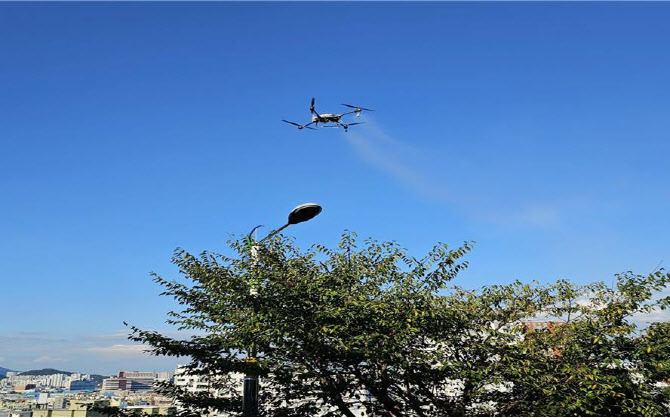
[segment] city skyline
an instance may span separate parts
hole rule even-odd
[[[51,416],[95,416],[101,413],[85,412],[97,407],[112,407],[154,415],[167,415],[174,416],[177,408],[172,399],[161,394],[156,389],[161,383],[172,381],[175,375],[179,375],[179,384],[184,382],[187,387],[194,379],[183,373],[181,368],[169,371],[155,372],[119,371],[117,376],[108,377],[75,373],[52,373],[57,370],[42,370],[26,375],[13,372],[8,372],[6,377],[0,376],[0,416],[26,416],[30,417]]]
[[[667,157],[670,147],[666,116],[670,110],[670,80],[667,76],[670,5],[661,3],[349,3],[0,3],[0,51],[10,64],[0,69],[4,84],[0,102],[3,175],[0,182],[7,204],[0,209],[0,264],[3,274],[2,305],[10,318],[0,321],[0,366],[23,371],[43,367],[111,375],[122,369],[159,370],[174,368],[182,359],[149,357],[131,340],[122,322],[167,333],[166,313],[178,306],[161,295],[149,272],[179,278],[170,258],[174,249],[227,251],[225,241],[264,223],[263,233],[283,225],[291,208],[312,201],[324,206],[319,218],[284,230],[304,249],[317,242],[334,247],[345,229],[380,240],[395,240],[419,257],[440,241],[456,246],[467,240],[476,241],[468,269],[453,282],[471,289],[496,283],[567,278],[582,283],[613,280],[613,274],[630,270],[642,275],[670,261],[670,196]],[[306,119],[313,96],[320,111],[339,111],[343,102],[375,109],[350,130],[300,131],[280,121]],[[668,319],[655,312],[639,320]]]

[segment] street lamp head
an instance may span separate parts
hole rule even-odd
[[[307,221],[315,217],[322,211],[322,207],[320,205],[312,203],[308,203],[297,206],[293,209],[289,215],[287,224],[283,225],[282,227],[271,232],[258,243],[261,243],[274,236],[289,226]],[[262,225],[258,225],[249,235],[250,240],[254,231]]]
[[[298,206],[293,209],[289,215],[288,220],[288,224],[292,225],[307,221],[313,218],[323,211],[320,205],[313,203],[307,203]]]

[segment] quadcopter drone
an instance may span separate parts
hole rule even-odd
[[[368,109],[347,104],[341,104],[344,106],[354,109],[354,110],[340,114],[323,113],[319,114],[315,109],[314,103],[316,99],[312,98],[310,109],[312,115],[311,120],[309,123],[302,125],[291,121],[283,120],[285,122],[297,126],[300,130],[304,128],[315,130],[315,128],[309,126],[313,124],[318,129],[320,123],[322,124],[321,128],[336,128],[343,127],[346,133],[350,126],[361,124],[366,122],[343,123],[341,120],[343,116],[350,114],[354,114],[358,117],[360,117],[362,111],[373,111],[372,109]]]

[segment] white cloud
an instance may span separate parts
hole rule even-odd
[[[128,337],[131,332],[127,329],[120,329],[113,332],[81,336],[81,340],[89,341],[93,344],[99,343],[103,340],[109,343],[115,342],[119,344],[123,344],[123,342],[128,341]],[[176,330],[169,330],[160,332],[164,335],[170,338],[181,339],[189,338],[195,335],[202,335],[204,334],[192,331]],[[129,346],[133,344],[125,344]]]
[[[145,345],[137,344],[113,344],[115,345],[104,346],[100,346],[88,347],[83,350],[92,353],[108,356],[131,356],[146,355],[146,351],[151,347]]]
[[[647,313],[638,313],[631,316],[631,320],[641,326],[645,326],[653,322],[666,322],[670,321],[670,311],[666,310],[656,309],[652,311]]]
[[[129,332],[128,330],[120,330],[109,333],[92,335],[90,336],[86,336],[83,338],[94,340],[100,340],[119,339],[124,340],[128,338]]]
[[[45,355],[36,358],[31,361],[34,363],[59,363],[70,362],[70,360],[65,358],[48,356],[49,355]]]
[[[47,345],[57,345],[66,342],[67,340],[63,338],[41,333],[31,332],[23,332],[19,333],[0,335],[0,350],[3,349],[14,350],[18,347],[35,347]]]

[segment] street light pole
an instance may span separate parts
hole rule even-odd
[[[310,220],[322,212],[322,206],[312,203],[306,203],[298,206],[292,210],[288,217],[288,222],[281,227],[271,232],[259,242],[254,242],[252,235],[260,226],[255,227],[248,236],[252,243],[250,251],[254,267],[258,261],[258,249],[260,244],[277,234],[289,226]],[[258,416],[258,402],[259,384],[257,375],[246,374],[244,379],[243,392],[243,416]],[[252,342],[249,354],[244,360],[248,362],[257,362],[257,348],[255,342]],[[258,290],[254,284],[250,288],[250,295],[253,296],[257,295]],[[254,300],[254,316],[257,308],[256,300]]]

